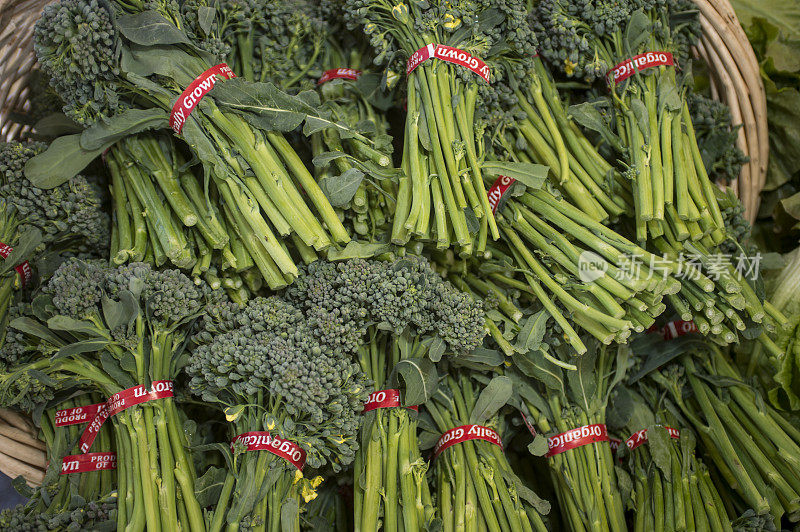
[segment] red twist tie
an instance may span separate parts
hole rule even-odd
[[[548,453],[544,456],[549,457],[583,446],[600,442],[609,441],[609,437],[607,432],[607,428],[605,424],[594,424],[576,428],[549,438],[548,439]]]
[[[381,408],[388,408],[403,407],[401,403],[400,396],[400,391],[395,389],[384,390],[376,391],[370,394],[364,406],[362,413],[366,413]],[[418,411],[418,405],[410,405],[404,407],[411,410]]]
[[[635,449],[641,445],[648,442],[647,429],[643,429],[636,432],[625,441],[626,446],[631,450]],[[680,439],[680,431],[671,427],[664,427],[673,439]]]
[[[407,76],[422,63],[431,59],[437,59],[464,67],[475,73],[489,83],[491,71],[484,61],[460,49],[440,44],[429,44],[414,52],[407,61]]]
[[[618,452],[619,448],[622,443],[622,440],[613,437],[609,437],[609,445],[611,449],[612,453],[616,454]]]
[[[244,433],[236,436],[231,443],[232,451],[235,443],[241,443],[245,446],[247,451],[267,451],[287,461],[302,472],[306,459],[306,452],[295,443],[288,440],[284,440],[277,437],[271,436],[269,432],[261,431],[253,431]]]
[[[79,424],[87,423],[92,420],[97,413],[105,406],[105,403],[89,405],[56,411],[54,420],[56,427],[61,427]]]
[[[334,79],[358,80],[362,73],[362,71],[348,68],[339,68],[325,71],[318,81],[317,85],[323,84]]]
[[[33,275],[32,268],[27,260],[13,268],[20,275],[22,287],[25,287],[32,279]],[[12,247],[0,242],[0,258],[4,259],[4,260],[8,258],[13,250]]]
[[[113,452],[99,452],[97,453],[91,453],[76,455],[65,456],[62,461],[61,475],[106,470],[117,469],[117,455]]]
[[[663,51],[657,51],[640,54],[624,61],[615,66],[606,76],[616,84],[618,84],[629,78],[635,73],[639,71],[658,66],[674,66],[674,59],[671,53]]]
[[[225,63],[221,63],[210,68],[197,77],[181,94],[173,106],[170,116],[169,126],[177,133],[180,133],[189,116],[200,101],[215,85],[217,80],[217,76],[227,79],[231,79],[236,77],[229,66]]]
[[[496,431],[490,428],[478,425],[463,425],[449,430],[442,435],[434,448],[434,459],[440,455],[445,450],[451,446],[471,440],[482,440],[498,446],[503,449],[502,441]]]
[[[102,426],[108,418],[136,405],[156,400],[173,397],[173,382],[168,380],[152,381],[151,388],[147,389],[143,384],[118,392],[108,399],[93,417],[81,436],[79,443],[80,451],[85,453],[90,449]]]
[[[496,213],[501,201],[506,193],[516,181],[516,179],[506,176],[500,175],[487,192],[488,200],[493,213]]]

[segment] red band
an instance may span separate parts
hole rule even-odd
[[[86,423],[92,420],[95,416],[106,403],[99,403],[86,406],[78,407],[57,411],[55,415],[55,427],[61,427]]]
[[[14,267],[21,279],[21,283],[23,287],[29,283],[32,279],[33,275],[32,268],[27,260]],[[7,259],[13,250],[12,247],[0,242],[0,258]]]
[[[320,85],[334,79],[358,80],[362,73],[362,71],[348,68],[339,68],[325,71],[316,84]]]
[[[381,408],[389,408],[402,407],[400,396],[400,391],[395,389],[388,389],[374,392],[369,395],[364,407],[362,413],[366,413]],[[414,411],[418,411],[418,406],[414,405],[404,407]]]
[[[470,440],[482,440],[498,446],[502,449],[503,447],[501,439],[495,430],[479,425],[464,425],[449,430],[442,435],[434,448],[434,459],[440,455],[443,451],[452,446]]]
[[[506,193],[516,181],[516,179],[506,176],[501,175],[496,180],[487,193],[489,203],[493,213],[496,213],[500,203]]]
[[[235,75],[227,64],[221,63],[210,68],[197,77],[179,96],[172,109],[170,117],[170,126],[176,133],[180,133],[185,123],[189,116],[200,101],[214,86],[217,80],[217,76],[227,79],[235,78]]]
[[[586,445],[599,442],[609,441],[606,424],[594,424],[576,428],[549,438],[548,439],[548,452],[545,456],[549,457]]]
[[[86,454],[65,456],[62,461],[62,465],[60,474],[82,473],[87,472],[117,469],[117,455],[113,452],[100,452],[98,453],[90,453]]]
[[[414,52],[407,61],[407,76],[422,63],[430,59],[437,59],[467,68],[481,77],[488,83],[490,82],[490,69],[484,61],[460,49],[440,44],[429,44]]]
[[[173,382],[167,380],[153,381],[149,390],[143,384],[119,392],[110,397],[97,412],[84,431],[79,441],[79,448],[84,454],[90,449],[102,426],[108,418],[136,405],[155,400],[173,397]]]
[[[643,429],[636,432],[626,440],[625,444],[631,451],[641,445],[648,442],[647,429]],[[662,427],[666,429],[670,436],[674,439],[680,439],[680,431],[671,427]]]
[[[289,462],[299,470],[302,470],[306,460],[306,452],[295,443],[290,441],[271,436],[269,432],[259,431],[254,431],[241,434],[237,436],[232,440],[231,447],[233,449],[234,444],[241,442],[245,446],[247,451],[267,451]]]
[[[698,332],[698,329],[696,325],[693,321],[676,320],[668,323],[662,328],[654,325],[647,331],[650,333],[657,333],[663,336],[664,340],[669,340],[692,333]]]
[[[635,73],[639,71],[658,66],[674,66],[674,59],[672,53],[661,51],[647,52],[626,60],[615,66],[608,74],[609,79],[617,84],[629,78]]]

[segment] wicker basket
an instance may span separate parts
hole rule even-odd
[[[750,158],[750,163],[745,165],[734,189],[742,200],[752,222],[757,212],[760,192],[765,184],[768,152],[766,101],[756,57],[728,0],[694,0],[700,8],[704,36],[695,51],[697,56],[710,65],[713,73],[712,86],[714,97],[720,99],[730,106],[735,123],[745,125],[739,131],[738,145]],[[12,112],[24,112],[28,106],[26,82],[29,74],[35,67],[32,39],[32,28],[42,8],[53,0],[0,0],[0,139],[19,138],[28,128],[12,121],[8,118]],[[42,481],[46,462],[44,448],[30,422],[11,412],[0,410],[0,470],[12,477],[22,474],[30,484]]]

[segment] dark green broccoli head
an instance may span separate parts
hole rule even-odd
[[[123,108],[112,82],[119,74],[120,44],[109,4],[97,0],[60,0],[45,7],[34,29],[34,49],[42,69],[51,79],[51,83],[65,103],[64,112],[80,124],[91,124],[100,119],[108,118]]]
[[[318,261],[304,268],[295,283],[286,290],[286,298],[304,311],[309,318],[313,331],[322,344],[334,346],[343,352],[354,352],[365,340],[364,334],[369,326],[377,324],[398,334],[407,331],[416,336],[438,336],[447,342],[448,351],[455,354],[466,353],[478,346],[485,334],[483,312],[481,306],[447,282],[433,270],[427,260],[412,256],[394,262],[372,261],[357,259],[332,263]]]
[[[550,63],[568,76],[591,81],[604,77],[613,66],[612,61],[603,50],[601,39],[621,30],[635,8],[628,0],[609,0],[596,2],[589,0],[542,0],[536,5],[531,18],[532,24],[540,43],[540,54]]]
[[[79,174],[57,187],[47,190],[36,187],[25,177],[24,168],[27,161],[47,148],[47,144],[36,142],[22,143],[14,141],[0,144],[0,195],[14,211],[21,226],[32,226],[38,228],[44,236],[44,245],[72,241],[68,251],[89,254],[107,250],[109,241],[109,219],[103,208],[103,200],[100,188]]]
[[[358,414],[366,397],[367,383],[360,369],[346,357],[336,355],[326,346],[319,343],[301,312],[281,298],[255,298],[235,318],[234,328],[195,348],[186,371],[190,377],[189,390],[205,400],[230,405],[260,405],[258,417],[265,411],[270,420],[263,422],[265,428],[299,444],[307,451],[309,466],[320,467],[332,456],[335,464],[347,464],[352,460],[356,448],[355,437],[359,424]],[[247,430],[258,430],[262,428],[249,426]]]

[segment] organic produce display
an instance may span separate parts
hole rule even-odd
[[[798,112],[800,13],[788,0],[770,0],[780,17],[772,18],[751,0],[734,0],[761,66],[767,95],[771,153],[761,212],[751,217],[736,195],[741,170],[757,164],[743,150],[739,110],[719,101],[725,78],[700,59],[708,22],[691,0],[149,0],[55,0],[27,27],[37,62],[25,85],[26,105],[3,117],[19,125],[0,145],[0,416],[31,420],[40,439],[0,422],[0,471],[45,470],[11,480],[26,502],[0,511],[0,532],[302,532],[779,531],[800,528],[800,169]]]

